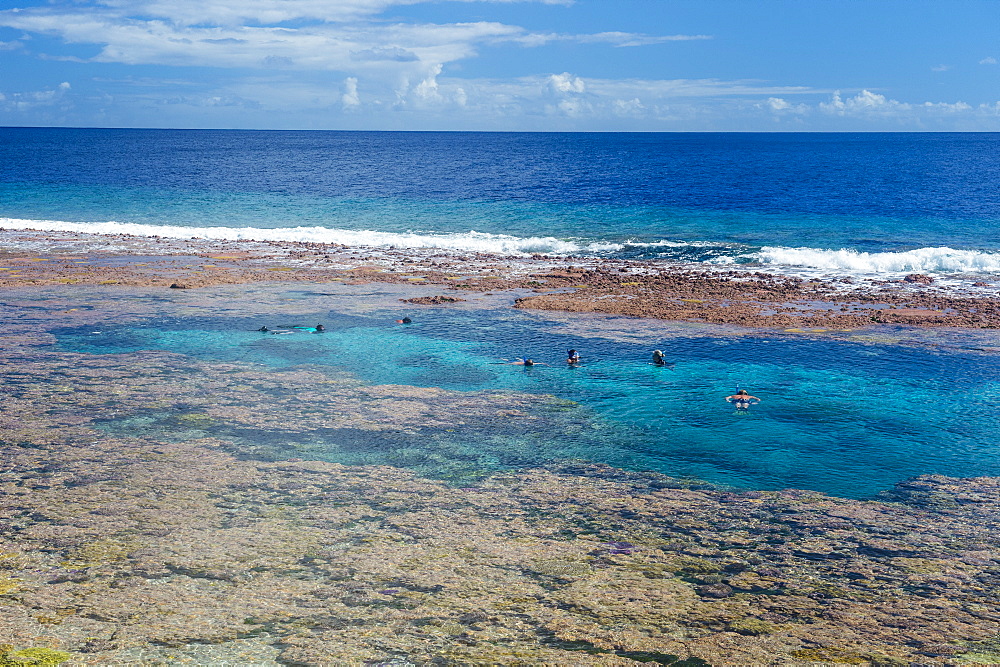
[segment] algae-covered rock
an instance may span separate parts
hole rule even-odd
[[[757,618],[747,617],[729,622],[727,628],[729,631],[744,635],[751,636],[766,635],[774,632],[777,628],[771,623]]]
[[[39,647],[28,648],[16,650],[10,645],[0,645],[0,667],[50,667],[64,663],[72,658],[72,654],[68,652]]]
[[[20,587],[21,580],[14,577],[4,576],[0,575],[0,596],[10,594],[17,591]]]

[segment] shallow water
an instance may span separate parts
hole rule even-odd
[[[359,378],[365,383],[434,387],[461,392],[519,392],[557,397],[557,404],[540,400],[534,422],[499,418],[446,428],[425,428],[407,433],[314,428],[290,434],[284,430],[209,428],[208,432],[228,439],[247,456],[270,458],[300,456],[351,464],[387,464],[409,467],[462,484],[473,483],[476,475],[574,458],[752,489],[805,488],[847,497],[868,497],[914,475],[936,473],[954,476],[1000,475],[1000,432],[994,406],[1000,398],[1000,355],[981,351],[982,334],[971,344],[972,334],[897,330],[807,335],[786,333],[705,335],[705,329],[665,323],[596,316],[573,317],[573,324],[531,312],[463,307],[407,310],[416,321],[408,326],[395,323],[402,310],[383,306],[361,311],[331,293],[287,292],[282,300],[298,306],[295,316],[235,317],[227,313],[211,316],[159,317],[126,325],[110,322],[54,330],[62,349],[99,355],[163,349],[203,360],[259,364],[277,374],[300,367]],[[187,433],[192,427],[154,410],[112,418],[103,427],[114,430]],[[737,414],[722,398],[742,386],[763,400],[747,414]],[[261,334],[256,328],[314,324],[325,324],[326,333]],[[662,368],[646,363],[653,348],[663,349],[673,366]],[[567,349],[579,349],[584,361],[578,368],[566,367]],[[540,363],[531,368],[504,363],[526,355]]]

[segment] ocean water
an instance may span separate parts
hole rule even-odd
[[[187,237],[306,240],[401,248],[428,247],[507,254],[592,255],[726,266],[753,266],[786,273],[893,277],[913,271],[990,281],[1000,275],[1000,134],[583,134],[204,131],[0,128],[0,227]]]
[[[198,131],[0,128],[0,227],[186,237],[303,240],[401,248],[438,248],[501,254],[583,255],[770,270],[803,275],[846,275],[887,278],[913,272],[1000,284],[1000,134],[528,134]],[[748,488],[804,488],[864,498],[914,474],[999,475],[1000,340],[958,332],[914,334],[887,328],[841,336],[678,334],[636,342],[581,332],[582,314],[568,330],[550,316],[503,309],[486,315],[457,308],[423,309],[413,327],[393,327],[394,311],[363,317],[320,306],[304,324],[326,323],[326,335],[269,336],[252,331],[262,323],[220,318],[175,319],[57,331],[63,348],[96,354],[158,348],[209,359],[240,360],[275,368],[306,363],[348,371],[367,381],[471,391],[508,389],[555,396],[576,407],[577,423],[562,423],[561,432],[532,433],[501,424],[491,433],[436,434],[430,445],[468,459],[481,469],[512,469],[572,457]],[[402,463],[387,440],[347,450],[318,433],[307,445],[315,455],[348,463]],[[765,400],[740,416],[721,399],[742,386]],[[658,368],[645,363],[656,346],[666,351],[674,367]],[[585,363],[574,370],[563,362],[567,348],[581,349]],[[522,355],[550,364],[529,369],[502,363]],[[227,434],[256,450],[254,434]],[[624,319],[614,326],[629,332],[636,324]]]
[[[348,371],[368,383],[438,387],[459,391],[514,391],[555,396],[568,406],[560,421],[543,420],[536,430],[508,420],[479,431],[457,428],[406,438],[397,433],[364,433],[365,443],[346,443],[342,432],[291,436],[314,457],[342,463],[407,465],[431,476],[458,474],[458,484],[474,483],[454,464],[443,471],[434,457],[444,452],[476,473],[545,465],[564,459],[587,459],[633,470],[649,470],[741,488],[764,489],[805,488],[848,497],[870,497],[911,476],[930,473],[960,476],[1000,475],[1000,424],[995,415],[1000,399],[1000,354],[988,353],[953,336],[917,338],[903,330],[840,338],[794,335],[720,336],[663,327],[665,338],[626,342],[613,336],[579,335],[536,313],[508,310],[488,316],[477,310],[433,309],[419,311],[412,326],[394,324],[398,311],[376,311],[362,317],[326,310],[269,325],[326,323],[326,333],[277,335],[258,332],[260,318],[171,317],[123,327],[113,324],[55,330],[63,349],[92,354],[126,353],[149,349],[168,350],[208,360],[249,362],[276,369],[305,365]],[[260,453],[270,438],[288,442],[288,434],[223,432],[217,434]],[[763,400],[741,415],[723,398],[743,387]],[[661,368],[648,363],[653,346],[663,349],[673,366]],[[584,361],[576,369],[564,363],[567,349],[579,349]],[[593,321],[628,329],[629,319],[593,316]],[[528,355],[540,364],[530,368],[504,363]],[[133,433],[136,424],[129,418],[119,427]],[[299,454],[274,450],[278,458]],[[589,328],[584,314],[578,327]]]

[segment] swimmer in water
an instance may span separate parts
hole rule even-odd
[[[256,331],[262,332],[266,332],[270,331],[266,326],[262,326]]]
[[[522,365],[526,367],[531,367],[535,365],[547,365],[549,364],[535,362],[529,358],[523,358],[510,362],[504,362],[508,365]]]
[[[580,356],[578,352],[574,349],[570,349],[568,352],[567,363],[570,365],[574,365],[579,364],[580,360]]]
[[[736,394],[727,397],[724,399],[728,402],[734,403],[737,411],[745,412],[749,410],[750,405],[753,405],[758,403],[762,400],[757,397],[751,395],[745,390],[740,389]]]
[[[412,319],[408,317],[404,317],[404,318],[396,320],[395,322],[399,324],[408,324],[412,323]]]
[[[652,354],[652,360],[651,365],[669,368],[673,371],[675,364],[667,362],[662,351],[658,350],[654,350]]]
[[[321,324],[317,324],[315,328],[315,333],[325,332],[325,326]]]

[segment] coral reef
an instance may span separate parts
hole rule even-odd
[[[127,306],[75,288],[20,302],[0,352],[5,371],[0,413],[0,664],[169,664],[483,664],[636,665],[972,664],[994,661],[1000,651],[1000,479],[927,476],[901,483],[877,500],[847,500],[809,491],[737,491],[578,461],[524,468],[512,460],[506,471],[457,456],[463,435],[487,433],[494,423],[523,420],[525,441],[565,428],[562,407],[549,397],[512,393],[466,393],[401,386],[369,386],[348,375],[305,365],[276,371],[244,363],[209,362],[162,352],[91,355],[61,351],[44,327],[170,312],[243,307],[189,291],[172,292],[173,303],[137,289]],[[349,447],[360,438],[401,443],[400,465],[349,465],[321,460],[310,439],[322,435],[323,448]],[[433,479],[405,466],[432,450],[416,448],[412,435],[439,436],[440,456],[427,467],[450,471]]]

